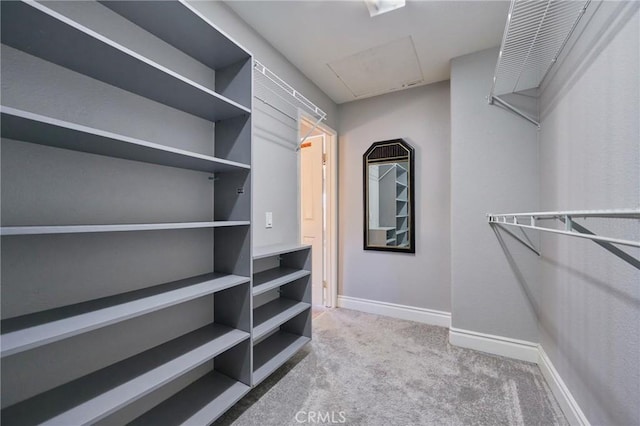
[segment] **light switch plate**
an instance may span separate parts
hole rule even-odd
[[[272,228],[273,226],[273,216],[272,212],[266,212],[265,219],[265,227],[268,228]]]

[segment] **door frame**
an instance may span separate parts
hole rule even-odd
[[[337,306],[338,282],[338,207],[338,178],[337,174],[338,170],[337,157],[338,150],[337,143],[338,140],[336,131],[322,122],[315,127],[326,134],[325,142],[326,160],[326,185],[325,189],[327,196],[326,210],[327,230],[326,240],[327,242],[327,255],[326,259],[328,275],[327,279],[328,285],[325,295],[324,306],[333,308]],[[316,125],[317,120],[310,115],[300,110],[298,111],[298,141],[306,135],[301,133],[301,126],[302,122],[310,126]],[[300,158],[298,155],[298,186],[299,194],[301,194],[301,165]],[[302,230],[301,209],[302,204],[300,201],[298,211],[299,229]]]

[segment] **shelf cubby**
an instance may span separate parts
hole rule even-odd
[[[280,297],[255,309],[253,320],[254,324],[253,333],[253,337],[254,341],[258,341],[271,332],[292,318],[304,311],[310,308],[311,304],[286,298]]]
[[[250,114],[250,109],[143,56],[72,20],[40,3],[32,2],[12,1],[2,3],[1,37],[3,43],[30,54],[130,92],[213,122]]]
[[[290,358],[311,339],[311,247],[307,245],[293,244],[282,244],[254,249],[253,302],[254,300],[252,339],[254,346],[253,385],[257,385]]]
[[[238,285],[249,282],[249,278],[234,275],[218,274],[208,274],[158,286],[100,299],[6,320],[2,322],[2,357],[8,356],[114,324],[214,293]]]
[[[280,266],[255,274],[253,280],[253,295],[255,296],[274,289],[302,278],[309,276],[311,272],[307,270],[294,268],[283,266]]]
[[[129,137],[21,110],[8,107],[2,107],[1,123],[2,137],[16,140],[83,152],[148,163],[212,173],[240,171],[250,169],[249,164],[245,164],[191,152]]]
[[[31,425],[46,422],[54,424],[84,424],[95,423],[165,385],[240,343],[249,339],[249,333],[218,324],[212,324],[115,364],[4,409],[2,413],[2,423],[9,424]]]
[[[149,1],[140,2],[132,1],[101,1],[100,3],[164,41],[216,71],[215,84],[217,92],[249,108],[251,104],[251,96],[250,87],[241,83],[243,79],[251,79],[251,56],[247,51],[235,43],[212,23],[192,6],[185,2]]]
[[[131,422],[129,426],[156,425],[207,425],[212,423],[251,390],[250,386],[218,372],[214,371],[199,379],[172,397]]]
[[[260,383],[292,357],[305,345],[310,342],[311,338],[300,334],[283,331],[278,331],[262,341],[254,347],[254,367],[253,380],[254,386]]]

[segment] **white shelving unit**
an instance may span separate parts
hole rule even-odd
[[[306,245],[279,245],[256,249],[254,253],[254,270],[253,283],[253,292],[254,300],[252,337],[253,341],[253,386],[257,385],[288,360],[311,340],[311,247]]]
[[[2,423],[7,425],[112,423],[210,424],[249,391],[252,383],[251,187],[251,134],[252,56],[183,1],[146,1],[54,4],[16,1],[1,3],[3,62],[4,77],[1,132],[3,140],[2,195]],[[184,140],[204,138],[191,129],[193,120],[200,120],[199,131],[206,129],[204,153],[184,149],[182,142],[168,143],[148,121],[161,108],[170,116],[171,125],[184,131]],[[193,58],[192,66],[208,69],[209,81],[175,70],[170,63],[178,56]],[[33,80],[38,73],[19,72],[23,60],[55,73],[60,80]],[[152,58],[131,35],[144,33],[158,48]],[[55,88],[46,85],[64,84],[75,99],[50,99]],[[97,129],[88,105],[104,104],[105,118]],[[103,31],[109,24],[124,30],[114,38]],[[133,125],[112,120],[114,109],[127,118]],[[145,137],[129,137],[132,128]],[[43,100],[29,106],[34,95]],[[113,208],[91,208],[94,204]]]

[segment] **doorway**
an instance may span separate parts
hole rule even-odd
[[[301,145],[300,152],[300,207],[301,243],[312,245],[312,304],[317,307],[335,307],[337,296],[337,133],[332,129],[322,124],[315,126],[317,121],[301,113],[299,129],[300,138],[309,135]]]

